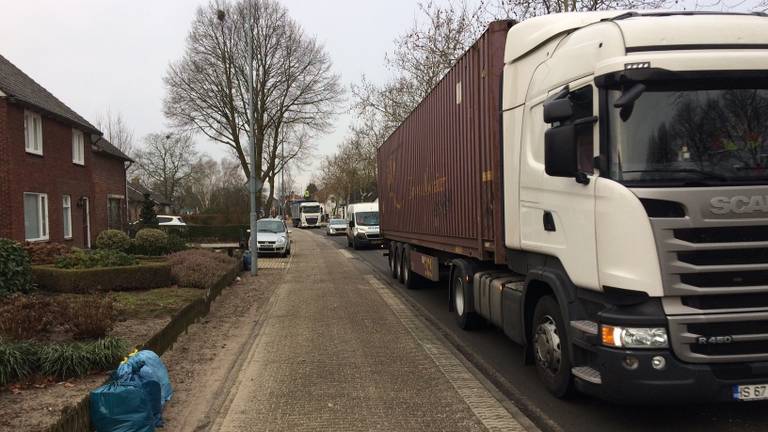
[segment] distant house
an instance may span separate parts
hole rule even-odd
[[[0,55],[0,236],[20,241],[47,241],[60,242],[88,248],[97,234],[107,228],[124,229],[126,222],[126,167],[132,160],[103,138],[100,131],[6,59]]]
[[[157,214],[172,214],[172,205],[170,201],[160,194],[156,193],[142,185],[136,178],[127,183],[128,211],[128,221],[133,222],[139,220],[144,200],[144,196],[148,193],[155,206],[155,210]]]

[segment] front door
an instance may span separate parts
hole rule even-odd
[[[538,252],[559,258],[574,283],[580,287],[594,288],[598,286],[595,238],[595,184],[592,163],[594,156],[597,128],[590,123],[581,130],[576,132],[579,157],[579,169],[590,178],[589,184],[581,184],[570,178],[547,176],[544,167],[544,133],[550,126],[543,123],[542,100],[529,108],[521,161],[520,197],[521,245],[524,250]],[[569,98],[573,104],[574,120],[597,115],[597,106],[593,103],[595,92],[590,79],[585,79],[570,84]],[[558,92],[562,86],[551,92]]]

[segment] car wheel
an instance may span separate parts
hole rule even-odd
[[[573,378],[571,373],[570,352],[566,330],[559,305],[553,296],[545,296],[540,299],[534,311],[532,335],[532,344],[537,373],[547,389],[558,398],[564,398],[573,393]]]

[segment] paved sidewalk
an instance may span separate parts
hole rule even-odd
[[[462,364],[387,287],[355,259],[331,246],[323,239],[294,229],[294,252],[289,269],[264,315],[260,329],[237,377],[211,426],[218,431],[272,430],[339,431],[378,430],[382,431],[431,430],[437,431],[524,430],[520,425]]]

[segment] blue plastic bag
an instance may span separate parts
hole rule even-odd
[[[144,381],[155,381],[159,383],[161,387],[161,404],[163,405],[171,399],[173,392],[168,372],[164,364],[158,355],[152,351],[148,350],[144,350],[133,353],[129,356],[127,360],[120,365],[117,370],[118,375],[124,375],[134,368],[132,367],[141,362],[144,366],[138,370],[139,377]]]
[[[149,396],[150,393],[160,393],[159,383],[143,383],[139,378],[136,370],[132,370],[127,374],[119,377],[115,377],[108,383],[90,392],[90,410],[92,425],[97,432],[154,432],[156,422]]]

